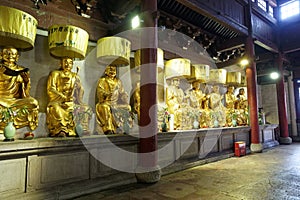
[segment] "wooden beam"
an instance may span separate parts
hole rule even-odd
[[[241,36],[239,37],[233,38],[228,40],[224,42],[219,46],[217,48],[217,52],[221,52],[230,50],[235,49],[241,47],[243,47],[245,45],[246,37]]]
[[[256,44],[267,50],[268,50],[274,53],[278,53],[279,51],[278,47],[273,43],[271,42],[264,41],[264,40],[260,38],[261,39],[255,39],[254,42]]]

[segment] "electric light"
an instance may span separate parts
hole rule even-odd
[[[270,78],[274,80],[279,78],[279,73],[277,72],[273,72],[270,74]]]
[[[242,59],[240,63],[242,65],[240,66],[245,66],[249,64],[249,63],[248,59]]]
[[[132,29],[134,29],[140,26],[140,19],[138,15],[134,17],[131,22],[132,24]]]

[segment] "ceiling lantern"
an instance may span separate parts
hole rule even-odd
[[[162,72],[164,68],[164,53],[162,49],[158,48],[157,49],[157,64],[158,72]],[[138,68],[141,66],[141,51],[140,49],[138,50],[134,53],[134,57],[135,67]]]
[[[227,79],[226,73],[227,75],[227,70],[225,69],[211,69],[210,72],[209,76],[209,80],[208,82],[212,84],[225,84],[226,82],[226,77]]]
[[[124,38],[118,37],[106,37],[99,39],[97,42],[97,58],[100,63],[107,65],[125,66],[129,65],[130,61],[130,56],[131,42],[128,40]]]
[[[25,50],[29,50],[33,48],[35,40],[37,28],[37,21],[34,17],[27,13],[17,9],[9,7],[4,6],[0,6],[0,46],[4,47],[11,46],[18,49]]]
[[[232,85],[237,85],[241,84],[241,78],[242,80],[241,72],[227,72],[227,78],[226,83]]]
[[[210,69],[209,65],[199,64],[193,64],[191,70],[191,80],[197,80],[201,82],[207,82],[209,79],[209,75]]]
[[[175,58],[177,59],[172,59],[167,61],[165,64],[165,73],[166,79],[175,78],[189,78],[191,75],[191,62],[189,59],[181,58]]]
[[[49,51],[52,56],[58,58],[66,57],[83,59],[85,57],[87,49],[89,37],[88,33],[84,30],[78,27],[70,25],[54,25],[48,28],[48,35]]]

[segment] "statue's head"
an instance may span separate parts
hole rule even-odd
[[[4,60],[4,62],[14,62],[18,61],[19,57],[18,50],[16,48],[12,47],[4,47],[1,52],[0,57],[2,57],[2,60]]]
[[[212,88],[214,93],[219,93],[219,86],[218,85],[214,85],[213,88]]]
[[[176,77],[174,78],[173,78],[171,82],[173,84],[171,85],[178,86],[180,85],[180,79]]]
[[[201,88],[200,87],[200,81],[198,80],[196,80],[192,82],[192,88],[197,89]]]
[[[245,91],[244,92],[244,88],[240,88],[239,90],[239,94],[244,95]]]
[[[108,65],[105,70],[105,75],[109,77],[114,78],[115,77],[117,73],[116,66],[112,65]]]
[[[68,57],[63,57],[65,58],[61,58],[60,66],[63,71],[71,71],[73,67],[73,59]]]
[[[234,89],[234,86],[231,85],[227,87],[227,92],[229,93],[233,93]]]

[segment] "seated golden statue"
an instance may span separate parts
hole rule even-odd
[[[192,82],[192,88],[186,91],[186,99],[188,100],[189,104],[192,108],[199,109],[201,108],[202,102],[205,95],[200,88],[200,81],[198,80],[196,80]]]
[[[213,91],[210,95],[210,107],[212,110],[212,120],[217,121],[218,121],[219,125],[221,126],[225,126],[226,122],[226,109],[223,104],[222,101],[224,97],[220,94],[219,90],[219,86],[218,85],[214,85],[213,87]]]
[[[226,122],[228,126],[235,126],[235,124],[233,124],[233,119],[236,120],[236,110],[235,110],[237,103],[237,99],[234,94],[234,86],[228,86],[227,89],[227,93],[226,91],[225,96],[226,114]]]
[[[179,87],[180,83],[180,79],[176,78],[173,78],[171,81],[171,85],[167,87],[166,92],[166,103],[170,114],[174,114],[174,129],[182,129],[182,124],[181,124],[183,116],[182,109],[184,107],[184,94],[183,90]]]
[[[47,108],[47,117],[46,121],[49,132],[51,137],[57,136],[61,137],[70,136],[76,136],[74,118],[73,114],[74,110],[74,99],[73,97],[76,80],[78,79],[77,74],[71,71],[73,64],[73,60],[70,58],[62,58],[60,62],[60,69],[52,71],[49,75],[47,85],[47,91],[49,98],[49,102]]]
[[[99,79],[97,86],[97,94],[98,102],[96,105],[96,109],[97,121],[102,130],[103,134],[113,134],[121,132],[127,132],[126,129],[130,128],[132,122],[131,113],[131,108],[128,102],[128,96],[124,89],[121,81],[116,76],[117,73],[115,65],[106,66],[105,75]]]
[[[240,88],[239,90],[239,94],[237,96],[237,124],[241,126],[248,125],[248,101],[245,94],[244,88]]]
[[[200,127],[201,128],[206,128],[213,127],[213,121],[211,119],[211,109],[209,107],[209,102],[210,96],[208,95],[206,95],[203,99],[200,111],[201,112],[200,121],[199,119]]]
[[[32,130],[36,129],[38,125],[38,110],[39,108],[37,100],[30,96],[30,78],[29,69],[18,65],[15,63],[18,61],[19,55],[17,49],[10,47],[6,47],[1,50],[0,58],[2,57],[0,68],[0,110],[3,111],[9,109],[12,113],[11,119],[17,129],[28,126]],[[6,125],[5,120],[1,120],[0,125],[0,133]],[[3,119],[3,112],[0,112],[0,119]]]
[[[246,97],[244,88],[240,88],[239,91],[239,92],[237,96],[237,108],[242,109],[247,108],[248,106],[248,102]]]

